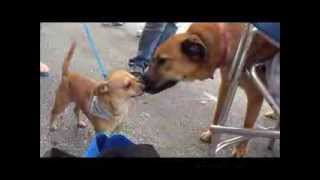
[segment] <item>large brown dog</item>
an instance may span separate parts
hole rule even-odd
[[[69,72],[68,68],[76,45],[74,41],[64,61],[61,82],[57,91],[54,106],[51,112],[50,129],[54,130],[58,128],[57,116],[62,113],[70,102],[75,102],[74,112],[75,112],[77,118],[79,127],[84,127],[86,126],[85,122],[80,119],[80,112],[82,111],[91,122],[96,132],[103,131],[112,132],[123,120],[127,114],[128,110],[128,102],[129,98],[142,95],[144,86],[138,79],[128,72],[124,70],[118,70],[111,73],[107,81],[103,81],[99,82],[90,78],[74,72]]]
[[[158,47],[155,53],[153,61],[143,78],[146,85],[145,91],[152,94],[159,92],[173,86],[179,81],[206,80],[204,79],[213,78],[214,73],[219,67],[221,74],[221,83],[219,93],[218,102],[213,120],[213,124],[217,124],[217,119],[221,110],[222,103],[226,96],[226,90],[229,85],[227,78],[231,63],[234,57],[241,35],[246,25],[242,23],[195,23],[190,26],[186,33],[178,34],[170,38]],[[245,91],[247,96],[247,110],[244,125],[245,128],[252,128],[257,118],[263,101],[263,96],[256,88],[251,80],[244,73],[241,78],[240,85]],[[279,50],[266,41],[263,37],[257,35],[254,39],[246,60],[245,68],[249,68],[255,62],[268,60],[276,54]],[[248,140],[239,144],[233,152],[233,155],[239,157],[247,154],[247,146]],[[200,139],[205,142],[211,142],[211,132],[208,130],[201,134]]]

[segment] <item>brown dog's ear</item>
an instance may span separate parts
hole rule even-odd
[[[204,59],[206,55],[207,49],[205,45],[198,36],[194,35],[191,35],[191,36],[184,40],[181,44],[181,48],[182,52],[188,56],[192,59]]]
[[[104,83],[99,84],[95,89],[93,92],[94,95],[96,96],[108,93],[108,82],[104,82]]]

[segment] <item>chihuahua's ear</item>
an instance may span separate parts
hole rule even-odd
[[[131,80],[129,79],[125,79],[124,82],[124,86],[122,86],[126,89],[129,89],[130,88],[132,84],[131,85]]]
[[[96,96],[101,95],[108,93],[108,88],[109,90],[108,83],[109,82],[104,82],[100,84],[94,89],[93,94],[94,95]]]
[[[196,35],[191,35],[181,43],[181,49],[183,53],[192,59],[199,60],[204,60],[205,57],[207,53],[207,48],[200,38]]]

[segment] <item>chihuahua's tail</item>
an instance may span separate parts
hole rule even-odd
[[[64,60],[63,68],[62,72],[62,76],[67,76],[69,72],[69,70],[68,70],[70,62],[75,50],[76,44],[76,43],[77,42],[73,41],[67,54]]]

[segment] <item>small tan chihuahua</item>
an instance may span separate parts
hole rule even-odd
[[[87,125],[84,121],[80,119],[80,113],[83,112],[93,125],[96,132],[111,132],[125,119],[128,112],[128,100],[133,97],[139,96],[143,94],[144,86],[137,78],[125,70],[117,70],[111,73],[107,80],[99,82],[95,80],[77,73],[68,71],[69,64],[75,50],[76,42],[72,42],[71,46],[64,61],[61,82],[57,90],[54,106],[51,112],[50,125],[50,131],[55,131],[58,127],[58,122],[57,118],[71,102],[75,103],[74,111],[76,115],[78,127],[83,128],[87,126]]]

